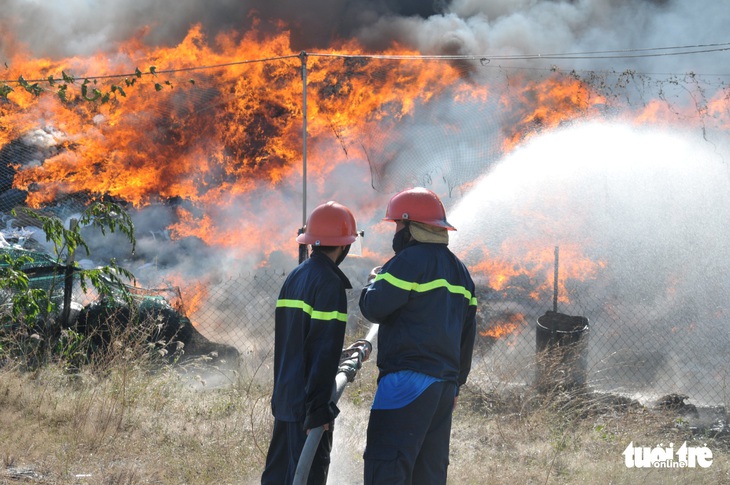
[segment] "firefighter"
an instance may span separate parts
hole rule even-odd
[[[447,220],[441,200],[430,190],[420,187],[402,191],[392,197],[387,207],[385,220],[394,221],[396,225],[393,241],[394,256],[382,266],[372,271],[360,296],[359,306],[365,318],[379,325],[377,352],[378,384],[370,412],[364,456],[364,481],[365,485],[382,484],[446,484],[452,414],[456,404],[460,386],[466,382],[470,369],[476,330],[476,305],[475,286],[466,267],[448,248],[448,231],[456,230]]]
[[[311,255],[288,275],[280,291],[275,310],[274,386],[271,401],[274,426],[261,483],[275,485],[291,484],[297,468],[298,460],[310,430],[323,426],[324,432],[311,465],[307,484],[326,484],[332,444],[334,421],[339,412],[331,397],[343,346],[347,316],[346,290],[352,287],[348,279],[338,266],[345,258],[358,236],[355,218],[348,208],[334,201],[330,201],[315,208],[310,215],[303,232],[295,240],[300,244],[311,245]]]

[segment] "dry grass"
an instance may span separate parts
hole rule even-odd
[[[505,483],[536,484],[558,483],[563,484],[586,483],[618,484],[641,483],[730,483],[728,476],[727,443],[724,439],[694,436],[685,419],[674,413],[656,411],[629,401],[606,395],[557,393],[545,395],[517,389],[492,400],[474,396],[456,414],[452,437],[450,482],[462,484],[501,484]],[[707,443],[714,453],[714,462],[709,469],[639,469],[626,467],[622,453],[630,442],[643,446],[676,443],[675,450],[686,440],[691,445],[698,446]]]
[[[254,386],[242,386],[240,381],[225,387],[206,389],[200,384],[202,378],[194,379],[169,369],[152,374],[141,368],[131,368],[121,372],[114,371],[102,378],[85,374],[68,376],[55,367],[32,374],[4,370],[0,378],[0,445],[7,468],[28,467],[41,476],[39,483],[141,484],[150,483],[248,483],[254,481],[263,462],[263,454],[268,438],[268,391]]]
[[[85,484],[253,484],[259,481],[272,422],[269,410],[269,369],[259,368],[256,374],[244,374],[190,364],[181,368],[164,367],[151,371],[151,363],[129,358],[122,349],[106,361],[104,372],[92,366],[72,375],[60,366],[47,366],[34,372],[22,371],[8,362],[0,371],[0,483]],[[688,421],[675,413],[659,412],[609,395],[558,393],[541,395],[526,387],[500,388],[488,392],[465,388],[454,416],[449,484],[693,483],[730,483],[727,439],[693,433]],[[373,363],[366,363],[355,381],[344,391],[335,433],[335,446],[329,484],[344,485],[361,483],[362,454],[369,407],[374,391],[375,370]],[[630,442],[644,446],[681,442],[693,445],[707,444],[714,453],[713,465],[706,469],[626,469],[622,453]]]

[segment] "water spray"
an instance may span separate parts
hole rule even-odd
[[[337,404],[347,384],[353,381],[363,362],[367,361],[372,351],[372,343],[377,336],[379,325],[373,324],[365,338],[356,341],[351,345],[343,350],[338,371],[336,375],[331,399],[332,403]],[[324,425],[310,430],[300,456],[292,485],[306,485],[312,462],[324,431]]]

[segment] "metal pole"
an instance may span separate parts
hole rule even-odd
[[[308,435],[297,465],[292,485],[303,485],[307,483],[312,462],[322,436],[324,432],[324,427],[320,426],[311,430]],[[348,382],[352,381],[361,365],[361,354],[356,351],[351,355],[348,367],[350,371],[349,376],[347,372],[342,370],[336,374],[331,400],[336,405]],[[373,324],[364,340],[371,344],[377,336],[379,325]],[[355,373],[351,373],[353,369]]]
[[[303,230],[307,220],[307,59],[308,57],[306,51],[301,51],[299,56],[302,66],[302,82],[303,86],[302,103],[303,146],[302,151],[302,188],[303,192],[302,209],[302,228],[300,234]],[[308,258],[307,246],[300,243],[299,250],[299,264]]]
[[[67,255],[64,276],[64,300],[61,320],[63,327],[69,327],[70,323],[71,302],[73,289],[73,279],[75,254],[74,251],[69,250]],[[69,230],[74,231],[78,225],[78,219],[72,218],[69,224]]]
[[[553,304],[553,311],[557,313],[558,309],[558,289],[559,281],[558,283],[559,267],[559,246],[555,246],[554,255],[554,281]]]

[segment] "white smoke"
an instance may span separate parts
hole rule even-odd
[[[176,45],[197,22],[210,39],[223,32],[243,33],[255,27],[265,32],[278,28],[277,19],[292,26],[292,52],[303,49],[317,51],[342,40],[357,39],[367,52],[392,46],[394,42],[425,54],[456,54],[485,56],[486,64],[509,76],[512,68],[543,74],[553,66],[564,72],[602,69],[619,73],[629,69],[644,74],[679,75],[690,73],[721,78],[714,86],[725,86],[720,66],[727,65],[727,51],[688,55],[669,55],[664,51],[652,51],[650,56],[627,57],[634,50],[722,43],[729,17],[725,2],[692,2],[688,0],[456,0],[444,2],[420,2],[416,0],[319,0],[313,1],[225,0],[202,2],[195,0],[128,1],[76,0],[56,2],[33,0],[4,0],[0,22],[0,69],[23,47],[36,57],[82,57],[97,52],[115,52],[120,42],[136,37],[148,45]],[[717,201],[707,197],[720,191],[703,191],[699,179],[687,178],[703,205],[684,192],[674,192],[690,210],[667,226],[655,223],[661,213],[657,203],[672,204],[662,187],[683,187],[677,163],[662,169],[662,162],[673,161],[673,154],[657,150],[665,145],[651,134],[622,137],[633,142],[632,151],[612,152],[618,146],[607,146],[616,163],[643,154],[637,161],[657,162],[651,169],[643,167],[639,178],[618,179],[633,171],[597,173],[622,166],[595,159],[598,152],[581,144],[581,132],[573,131],[542,139],[544,153],[518,152],[485,179],[496,185],[485,192],[491,197],[533,196],[531,210],[552,206],[546,220],[563,221],[580,216],[600,250],[621,261],[621,249],[643,247],[636,241],[657,244],[671,259],[652,258],[633,261],[644,268],[647,261],[658,262],[665,281],[672,269],[668,264],[693,253],[684,244],[696,232],[703,237],[696,241],[708,254],[694,268],[711,266],[712,257],[728,258],[707,228],[719,229],[716,218],[704,225],[702,207],[714,207]],[[484,153],[472,144],[497,135],[476,116],[462,140],[455,140],[432,126],[439,118],[429,120],[430,126],[415,123],[402,127],[404,136],[412,135],[430,143],[413,143],[412,158],[417,162],[432,157],[425,168],[432,184],[454,215],[459,239],[484,237],[485,243],[498,248],[514,229],[525,230],[508,213],[516,208],[494,199],[479,200],[475,207],[488,207],[490,234],[470,233],[471,222],[464,218],[464,204],[455,209],[450,179],[450,157],[459,158]],[[308,210],[327,200],[336,200],[353,208],[366,234],[365,244],[387,255],[392,227],[379,222],[390,194],[370,190],[367,160],[352,154],[310,187],[307,202]],[[221,219],[253,231],[292,231],[301,226],[301,181],[296,174],[276,188],[258,187],[255,207],[247,199]],[[546,177],[560,173],[571,159],[575,170],[593,171],[589,178],[567,178],[546,188],[545,181],[523,176],[545,170]],[[600,52],[626,51],[624,56],[583,55],[573,59],[513,60],[496,58],[515,55]],[[636,273],[630,264],[613,266],[627,292],[645,288],[646,273]],[[580,237],[580,231],[532,224],[533,235],[554,244],[556,239]],[[551,203],[559,199],[554,193],[547,202],[535,197],[566,183],[586,198]],[[522,157],[529,157],[517,186],[499,182],[507,166],[518,166]],[[727,160],[727,149],[720,147],[709,155],[710,143],[700,143],[703,163],[715,162],[718,153]],[[590,210],[601,194],[610,196],[610,204],[593,213],[576,215],[576,210]],[[197,252],[179,255],[181,267],[197,267],[201,261]],[[633,185],[634,200],[642,200],[646,212],[637,212],[621,185]],[[456,109],[438,111],[454,125],[466,115]],[[391,181],[401,175],[407,155],[389,168]],[[584,183],[597,178],[610,185],[608,192]],[[715,174],[712,184],[723,182],[716,165],[701,165]],[[474,179],[491,167],[485,165],[468,173]],[[677,151],[691,157],[694,151],[681,144]],[[169,215],[150,212],[150,217],[158,222]],[[692,271],[686,281],[689,286],[700,276]],[[358,265],[358,260],[347,258],[345,269]],[[290,208],[284,214],[265,210],[278,207]],[[510,203],[528,205],[525,199],[510,199]],[[464,200],[481,197],[473,191]],[[658,238],[652,238],[645,232],[649,227]],[[606,220],[612,210],[618,219]],[[289,257],[280,257],[285,263],[294,264]],[[661,178],[649,176],[663,170]],[[154,247],[155,240],[142,243]],[[587,164],[598,161],[592,170]]]
[[[211,38],[222,32],[243,32],[251,28],[255,20],[257,30],[268,31],[279,29],[279,20],[287,23],[292,33],[293,50],[327,47],[332,40],[352,37],[356,31],[377,21],[380,17],[399,13],[427,15],[435,11],[419,0],[310,0],[306,2],[287,0],[273,2],[265,0],[217,0],[213,2],[201,2],[197,0],[130,0],[123,2],[112,0],[71,0],[64,2],[45,2],[34,0],[4,0],[2,8],[1,31],[12,33],[12,37],[3,39],[6,45],[0,44],[0,57],[10,55],[20,44],[28,47],[33,56],[54,57],[85,56],[100,51],[115,51],[119,42],[138,37],[148,45],[174,45],[183,39],[192,24],[200,24]]]
[[[641,355],[657,356],[656,368],[693,356],[721,355],[711,344],[721,324],[711,312],[727,286],[728,236],[728,148],[672,134],[642,131],[614,125],[586,125],[540,136],[497,163],[470,170],[474,189],[461,196],[449,181],[452,159],[466,159],[485,152],[474,147],[495,144],[494,120],[453,107],[439,111],[453,126],[464,125],[460,141],[448,136],[435,123],[403,125],[405,155],[389,168],[388,180],[427,185],[437,191],[446,204],[450,221],[458,228],[451,247],[459,254],[476,241],[505,259],[522,257],[513,240],[536,245],[580,244],[591,257],[609,263],[604,278],[589,289],[603,306],[605,294],[620,302],[629,322],[644,306],[656,311],[644,327],[616,328],[608,320],[592,328],[592,339],[616,335],[657,345],[655,321],[660,332],[682,318],[710,321],[708,329],[692,343],[705,348],[678,348],[679,340]],[[258,30],[274,30],[279,19],[292,25],[292,51],[321,51],[334,41],[357,39],[367,52],[389,47],[395,42],[425,54],[486,55],[490,68],[546,71],[554,65],[562,71],[603,69],[617,73],[630,69],[642,73],[720,75],[727,64],[727,51],[695,55],[610,58],[598,56],[558,60],[490,60],[489,56],[617,51],[724,42],[730,17],[726,2],[675,0],[459,0],[442,3],[444,10],[421,8],[426,0],[281,0],[125,0],[3,0],[0,19],[0,71],[18,49],[27,48],[31,56],[61,58],[116,51],[120,42],[139,37],[147,45],[177,45],[193,24],[200,23],[210,39],[223,32],[247,32],[259,17]],[[215,274],[255,267],[257,254],[231,256],[196,244],[196,240],[170,242],[154,231],[172,219],[168,207],[147,209],[137,216],[136,226],[154,237],[142,239],[140,250],[151,257],[139,265],[155,265],[196,278],[202,270],[210,277],[212,335],[219,337],[237,324],[242,329],[260,313],[271,316],[271,300],[277,289],[251,287],[270,298],[257,301]],[[351,156],[315,182],[310,181],[307,209],[332,199],[350,206],[366,234],[364,244],[372,253],[388,255],[393,224],[380,223],[390,194],[369,188],[368,161]],[[294,247],[295,230],[302,225],[301,180],[296,174],[276,188],[259,187],[255,196],[234,206],[216,222],[235,224],[261,238],[261,231],[283,232]],[[683,373],[666,371],[664,379],[682,378],[682,382],[660,382],[662,389],[706,390],[698,377],[714,364],[697,361],[697,374],[687,377],[688,363],[682,363]],[[371,267],[382,262],[348,257],[342,267],[357,290]],[[333,475],[360,476],[349,453],[334,456]],[[273,267],[289,270],[296,264],[289,249],[268,256]],[[422,163],[431,180],[406,180],[404,163]],[[672,301],[666,300],[669,285],[679,294]],[[362,449],[362,436],[359,432],[352,447]],[[685,313],[671,315],[680,305]],[[606,356],[591,355],[594,362]],[[99,241],[100,251],[109,242]]]
[[[361,38],[372,41],[379,38],[396,39],[425,53],[437,54],[441,53],[479,55],[506,55],[547,54],[652,48],[716,43],[724,41],[721,34],[728,19],[726,6],[716,3],[699,6],[693,1],[622,1],[608,2],[600,0],[568,1],[455,0],[445,15],[435,15],[426,19],[416,18],[383,17],[376,24],[361,31]],[[620,60],[614,59],[573,60],[556,64],[566,70],[573,68],[645,69],[649,72],[686,72],[713,69],[720,56],[698,57],[658,57],[651,59]],[[532,61],[529,66],[541,65]]]
[[[32,0],[5,0],[0,21],[0,61],[8,62],[16,51],[25,46],[31,55],[54,57],[84,56],[99,51],[114,52],[120,42],[137,37],[149,45],[174,45],[183,38],[192,24],[200,23],[210,39],[222,32],[242,33],[254,27],[265,31],[276,28],[279,19],[293,27],[292,47],[314,49],[347,38],[355,38],[367,49],[389,46],[394,41],[428,55],[446,53],[493,56],[621,50],[718,43],[729,16],[721,1],[700,6],[687,0],[604,1],[600,0],[561,1],[557,0],[458,0],[439,2],[422,2],[415,0],[324,0],[306,1],[220,0],[212,3],[193,0],[146,1],[72,0],[63,3]],[[485,141],[488,149],[499,144],[493,118],[480,124],[481,114],[460,113],[448,105],[448,99],[437,108],[439,117],[403,126],[404,137],[416,142],[391,148],[399,153],[386,176],[394,185],[386,188],[391,192],[407,185],[430,185],[447,199],[458,194],[452,190],[464,180],[453,176],[450,160],[483,157]],[[618,59],[592,58],[536,61],[487,61],[491,67],[544,70],[555,64],[562,70],[603,68],[618,72],[631,68],[646,72],[707,74],[718,69],[725,51],[700,55],[643,57]],[[336,168],[322,185],[314,187],[306,203],[309,209],[326,200],[337,199],[361,209],[363,224],[379,220],[388,196],[368,190],[367,161],[351,158],[349,165]],[[468,118],[461,140],[446,140],[447,135],[435,126],[446,117],[453,125]],[[283,199],[291,199],[286,206],[291,208],[299,195],[278,193],[261,188],[262,206],[279,206]],[[400,178],[408,163],[423,164],[424,179]],[[276,214],[274,221],[296,227],[301,216],[294,210],[292,214]],[[253,227],[273,219],[253,211],[245,215]],[[474,178],[489,167],[477,166],[456,167]],[[281,185],[286,189],[297,186],[301,181],[293,180]]]
[[[600,0],[561,1],[557,0],[459,0],[436,2],[409,0],[324,0],[306,1],[220,0],[212,3],[193,0],[146,1],[72,0],[63,3],[32,0],[6,0],[2,6],[0,60],[7,62],[18,49],[25,46],[31,55],[54,57],[84,56],[99,51],[114,52],[120,42],[137,36],[148,45],[174,45],[185,36],[192,24],[200,23],[210,39],[222,32],[242,33],[254,27],[265,31],[276,28],[278,19],[292,27],[292,47],[314,49],[347,38],[357,39],[367,50],[390,46],[393,41],[427,54],[454,54],[499,56],[637,49],[718,43],[729,16],[721,1],[700,6],[687,0],[604,1]],[[385,175],[391,186],[377,188],[390,193],[407,185],[431,185],[450,206],[455,187],[464,182],[464,172],[472,179],[489,168],[486,164],[465,165],[463,160],[477,159],[499,144],[498,114],[484,121],[483,106],[472,113],[448,104],[448,98],[430,108],[437,116],[402,126],[404,144],[387,148],[396,154]],[[555,64],[563,71],[574,69],[608,69],[618,73],[630,68],[645,72],[708,74],[718,69],[725,51],[703,55],[624,58],[593,58],[536,61],[487,60],[489,67],[512,68],[545,70]],[[365,227],[380,220],[389,194],[375,193],[368,188],[367,161],[354,157],[330,173],[324,182],[312,187],[306,203],[309,210],[319,203],[332,199],[353,205]],[[253,230],[274,219],[281,227],[299,227],[302,216],[297,210],[275,215],[240,207]],[[296,207],[301,195],[260,188],[261,207]],[[464,125],[458,141],[437,128],[446,119],[449,124]],[[409,179],[412,164],[421,165],[421,178]],[[285,191],[302,184],[295,177],[281,186]],[[388,240],[375,245],[387,254]],[[240,214],[231,214],[231,221],[241,221]],[[451,160],[462,160],[456,168]]]
[[[724,2],[706,2],[701,5],[688,0],[665,1],[661,0],[627,1],[582,0],[576,1],[546,0],[455,0],[451,2],[426,2],[402,0],[313,0],[307,1],[219,0],[213,3],[194,0],[129,1],[95,0],[72,0],[65,2],[43,2],[35,0],[5,0],[0,26],[7,35],[0,37],[0,59],[9,57],[18,44],[29,47],[32,56],[55,57],[84,56],[99,51],[114,51],[120,42],[137,36],[150,45],[174,45],[184,37],[192,24],[200,23],[211,38],[221,32],[243,32],[252,28],[253,19],[260,19],[257,29],[273,30],[278,20],[286,21],[293,32],[294,50],[326,47],[335,40],[357,38],[368,50],[387,46],[394,40],[428,54],[513,55],[619,50],[719,43],[729,19]],[[654,57],[629,60],[603,59],[563,61],[562,69],[607,67],[618,70],[639,68],[654,72],[700,72],[716,68],[719,56]]]

